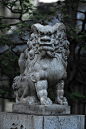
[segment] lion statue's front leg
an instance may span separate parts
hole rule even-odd
[[[40,100],[41,105],[51,105],[52,104],[52,100],[51,102],[50,98],[47,97],[48,93],[47,92],[48,84],[47,80],[41,80],[36,83],[35,84],[36,89],[37,93],[37,95]]]
[[[53,102],[49,99],[51,98],[46,97],[48,96],[47,88],[48,90],[48,81],[46,80],[42,80],[38,81],[36,84],[35,82],[35,86],[38,98],[39,98],[41,105],[51,105],[52,103]],[[61,80],[54,86],[56,87],[53,87],[55,98],[55,103],[62,105],[68,105],[68,103],[66,97],[63,97],[64,93],[64,82],[65,81]]]
[[[64,93],[64,80],[60,80],[55,86],[54,90],[55,98],[55,103],[62,105],[68,105],[68,103],[66,97],[63,97]]]

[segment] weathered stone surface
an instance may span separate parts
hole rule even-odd
[[[8,113],[2,112],[4,113],[0,113],[0,129],[43,129],[43,116],[38,116],[28,115],[20,114],[12,113]]]
[[[30,115],[24,114],[12,113],[0,112],[0,129],[84,129],[85,120],[85,116],[83,115],[66,115],[50,116],[46,116]]]
[[[13,112],[23,113],[27,114],[38,115],[36,114],[41,115],[51,115],[66,114],[70,114],[70,106],[66,105],[62,105],[52,104],[51,106],[41,105],[34,105],[22,104],[18,103],[20,104],[13,104],[12,111],[13,109]]]
[[[20,71],[20,76],[18,76],[14,78],[14,82],[12,86],[14,90],[14,92],[16,96],[16,102],[21,103],[46,105],[51,105],[53,104],[52,100],[48,97],[48,90],[51,86],[55,97],[55,101],[54,103],[61,105],[68,105],[68,101],[67,101],[66,97],[63,97],[64,93],[64,80],[67,76],[66,67],[67,69],[67,59],[69,55],[69,44],[70,44],[67,39],[66,32],[66,28],[64,24],[62,23],[58,23],[53,26],[49,26],[49,25],[44,26],[38,23],[37,24],[33,24],[32,27],[31,26],[33,32],[30,37],[27,43],[27,49],[22,53],[21,54],[18,63],[19,63]]]
[[[83,115],[67,115],[69,116],[66,115],[64,116],[55,116],[57,117],[53,116],[48,116],[50,117],[47,116],[45,117],[44,122],[44,129],[84,129],[85,125],[84,127],[85,122],[84,124],[85,116]]]

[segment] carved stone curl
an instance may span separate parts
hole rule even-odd
[[[63,23],[58,23],[53,26],[49,26],[49,25],[44,26],[40,24],[35,24],[31,27],[33,31],[30,38],[27,43],[27,49],[23,52],[25,53],[21,53],[19,60],[20,72],[20,76],[18,76],[14,78],[14,82],[12,86],[15,92],[16,98],[16,102],[21,103],[35,104],[48,105],[52,105],[52,101],[48,97],[48,88],[52,87],[55,97],[55,103],[61,105],[68,105],[68,103],[66,97],[63,97],[64,93],[64,80],[67,76],[66,67],[67,69],[67,58],[69,54],[69,43],[66,36],[66,28]]]

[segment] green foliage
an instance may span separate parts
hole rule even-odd
[[[85,96],[79,92],[78,91],[71,93],[67,92],[69,91],[64,91],[64,95],[70,103],[70,101],[76,101],[74,102],[79,101],[81,102],[84,98],[85,100]],[[48,91],[48,97],[53,101],[55,101],[55,98],[52,88],[49,88]]]
[[[0,2],[3,4],[8,8],[11,9],[12,12],[15,13],[20,13],[22,10],[23,13],[27,11],[26,10],[30,8],[31,10],[33,7],[33,5],[32,0],[19,0],[13,1],[8,0]]]
[[[0,94],[5,94],[6,93],[5,90],[1,89],[0,92]]]
[[[86,98],[85,97],[85,96],[81,94],[81,93],[77,91],[73,93],[70,94],[69,92],[65,91],[65,93],[64,91],[65,95],[68,99],[69,100],[77,101],[77,100],[81,101]]]
[[[0,46],[1,46],[4,45],[2,46],[9,45],[11,44],[10,39],[8,35],[1,35],[0,38]]]
[[[67,14],[65,15],[64,16],[64,17],[71,18],[71,15]]]
[[[1,66],[4,71],[6,71],[7,74],[12,78],[13,78],[18,74],[19,74],[18,60],[18,56],[17,56],[13,53],[10,51],[5,52],[4,54],[0,55],[0,60]]]
[[[86,49],[85,40],[86,36],[85,38],[85,32],[81,32],[78,34],[77,34],[80,30],[76,27],[77,28],[73,27],[75,28],[69,28],[71,27],[67,25],[66,27],[67,31],[66,31],[68,36],[76,41],[79,46],[84,48],[85,49]]]
[[[42,15],[40,11],[38,10],[34,10],[33,13],[35,15],[31,15],[29,18],[33,20],[36,19],[41,21],[44,20],[42,21],[49,20],[49,16],[53,14],[54,13],[55,15],[55,11],[53,10],[46,12],[46,14]]]

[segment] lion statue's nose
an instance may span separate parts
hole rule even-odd
[[[51,39],[49,37],[45,36],[44,36],[40,38],[40,42],[41,40],[40,44],[47,44],[45,45],[50,44],[51,44]]]

